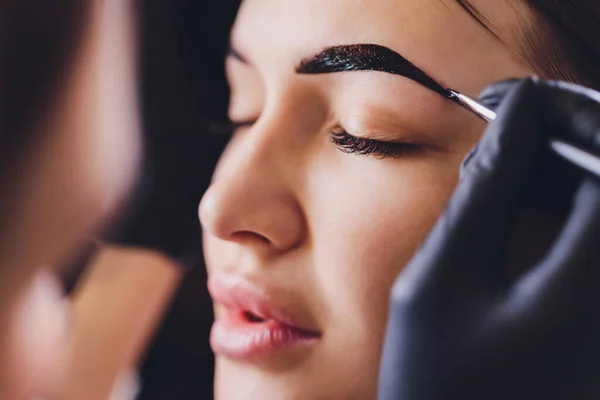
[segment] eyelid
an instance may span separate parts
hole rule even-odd
[[[367,139],[396,143],[415,143],[424,139],[417,132],[395,121],[390,121],[376,118],[362,114],[353,114],[339,120],[343,122],[339,125],[343,126],[346,131],[354,136]]]
[[[425,123],[421,126],[416,126],[411,123],[406,121],[399,111],[397,118],[389,109],[383,112],[379,109],[374,107],[368,107],[352,113],[345,114],[337,118],[338,124],[335,125],[342,128],[351,135],[359,138],[378,141],[393,144],[418,145],[422,146],[432,151],[444,151],[447,146],[444,141],[440,139],[438,128],[428,128]]]

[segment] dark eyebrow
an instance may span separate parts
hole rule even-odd
[[[322,74],[352,71],[379,71],[404,76],[447,98],[453,97],[450,91],[415,65],[396,52],[384,46],[373,44],[355,44],[329,47],[320,53],[312,57],[304,59],[296,68],[296,72],[300,74]]]

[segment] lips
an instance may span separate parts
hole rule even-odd
[[[210,278],[208,286],[212,299],[224,308],[224,312],[219,314],[215,321],[211,333],[211,346],[216,354],[239,360],[254,361],[270,357],[283,356],[287,351],[305,349],[319,341],[322,334],[288,309],[278,306],[267,290],[237,277]]]

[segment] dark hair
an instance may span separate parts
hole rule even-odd
[[[26,162],[24,155],[30,145],[36,141],[42,132],[37,128],[48,113],[55,97],[58,93],[68,71],[68,67],[77,47],[84,21],[88,0],[63,0],[59,1],[47,0],[1,0],[0,8],[0,189],[5,195],[0,202],[0,221],[4,224],[11,214],[15,206],[21,200],[14,193],[19,190],[18,186],[22,167]]]
[[[535,70],[537,74],[545,78],[570,81],[600,90],[600,1],[596,0],[517,0],[523,1],[533,13],[533,20],[522,28],[523,33],[522,48],[524,58]],[[468,0],[457,0],[457,2],[491,33],[498,38],[492,24],[473,7]]]
[[[45,114],[61,84],[71,57],[77,44],[83,22],[84,12],[89,2],[85,0],[42,1],[36,0],[3,0],[0,4],[0,98],[0,179],[6,172],[6,168],[11,168],[14,162],[21,154],[21,148],[31,141],[34,127]]]

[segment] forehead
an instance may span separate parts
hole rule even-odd
[[[531,70],[519,61],[507,47],[487,32],[453,0],[244,0],[232,33],[232,44],[241,51],[255,67],[267,74],[280,70],[293,71],[293,67],[302,59],[317,53],[326,47],[342,44],[365,43],[379,44],[395,50],[439,80],[465,93],[477,94],[484,87],[496,80],[530,74]],[[512,16],[505,10],[500,9],[503,21],[510,20]]]

